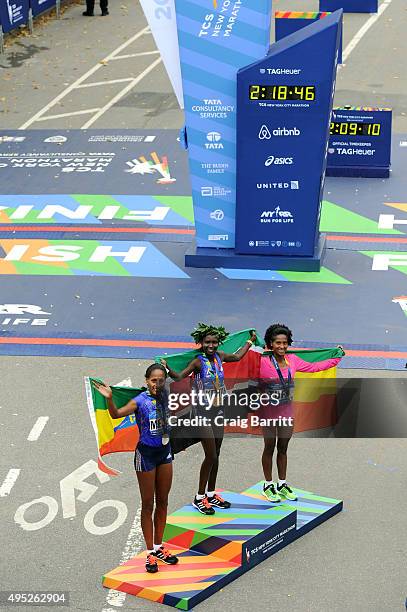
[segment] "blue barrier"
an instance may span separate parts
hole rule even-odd
[[[33,18],[56,7],[56,15],[58,19],[60,15],[60,10],[61,0],[0,0],[0,53],[3,53],[3,35],[8,33],[21,26],[28,25],[31,34],[33,26]]]
[[[3,33],[7,33],[14,29],[27,24],[29,19],[29,0],[3,0],[0,4],[0,26]]]
[[[58,0],[30,0],[30,6],[32,10],[32,14],[34,17],[42,13],[55,7],[56,7],[57,1]]]

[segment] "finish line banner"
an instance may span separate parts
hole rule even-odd
[[[269,48],[270,36],[271,0],[176,0],[177,24],[184,97],[185,116],[196,229],[197,246],[208,246],[216,248],[233,248],[235,241],[236,163],[236,70],[265,56]]]

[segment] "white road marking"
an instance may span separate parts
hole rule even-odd
[[[121,565],[138,554],[144,547],[144,541],[141,529],[141,506],[137,510],[137,511],[124,548],[121,557],[119,564]],[[126,593],[112,589],[110,589],[106,597],[106,604],[115,606],[116,607],[121,607],[124,605],[126,597]],[[133,386],[130,377],[117,383],[115,386],[129,387]],[[104,607],[101,612],[114,612],[113,608],[108,608]]]
[[[115,49],[112,53],[107,56],[100,62],[94,66],[88,71],[63,91],[50,102],[41,109],[32,117],[22,125],[19,129],[24,130],[37,121],[51,108],[82,83],[103,66],[107,62],[136,40],[146,34],[150,34],[150,27],[145,27],[124,43]]]
[[[123,78],[119,79],[102,81],[88,83],[77,86],[77,89],[83,88],[87,88],[92,87],[118,83],[124,82],[128,82],[132,80],[132,77],[126,77],[128,78]]]
[[[8,473],[0,488],[0,497],[5,497],[9,495],[19,475],[21,470],[17,468],[11,468]]]
[[[160,54],[159,53],[158,49],[153,51],[149,51],[122,55],[117,55],[114,57],[110,59],[112,60],[118,60],[131,58],[144,56]]]
[[[377,13],[371,15],[371,16],[363,26],[362,26],[351,40],[343,52],[342,56],[342,60],[343,64],[337,67],[343,66],[351,53],[355,48],[358,44],[362,38],[380,17],[387,8],[391,4],[392,0],[385,0],[379,7]]]
[[[92,113],[96,112],[100,110],[100,108],[91,108],[93,109],[89,109],[64,113],[53,115],[48,115],[44,117],[37,119],[37,122],[50,120],[58,118],[63,118],[63,117],[79,115]]]
[[[144,541],[141,529],[141,506],[137,511],[124,548],[121,557],[119,564],[121,565],[141,552],[144,547]],[[112,589],[110,589],[106,597],[106,604],[110,606],[121,607],[124,605],[126,597],[126,593]],[[112,612],[112,609],[104,607],[101,612]]]
[[[28,441],[34,441],[38,440],[43,430],[49,419],[49,418],[50,417],[47,416],[43,417],[38,417],[38,418],[31,430],[27,438]]]
[[[126,87],[113,98],[102,108],[87,122],[83,125],[81,129],[87,129],[98,119],[123,97],[132,89],[150,72],[162,61],[160,57],[151,64]]]

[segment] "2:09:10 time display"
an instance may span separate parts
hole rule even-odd
[[[272,100],[279,101],[294,100],[315,101],[316,95],[316,90],[315,86],[291,85],[268,85],[254,84],[249,86],[249,99],[254,101],[263,100]]]
[[[330,127],[330,135],[359,135],[380,136],[381,123],[372,123],[350,122],[331,122]]]

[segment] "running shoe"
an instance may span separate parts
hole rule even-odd
[[[265,487],[263,484],[263,489],[262,493],[268,500],[269,501],[273,503],[277,503],[281,502],[281,498],[279,494],[277,492],[273,483]]]
[[[231,503],[225,500],[219,495],[215,493],[214,497],[209,497],[207,498],[210,505],[216,508],[224,509],[228,509],[231,507]]]
[[[215,514],[215,511],[209,503],[207,498],[206,495],[203,499],[199,499],[199,500],[195,497],[193,502],[192,505],[201,513],[205,515],[211,515]]]
[[[161,548],[154,552],[154,556],[159,560],[165,563],[170,565],[174,565],[178,563],[179,559],[174,555],[173,555],[166,549],[162,546],[161,547]]]
[[[284,483],[281,487],[277,486],[277,490],[279,495],[284,498],[291,501],[296,501],[297,497],[293,491],[287,484],[288,483]]]
[[[154,573],[158,572],[158,565],[153,553],[149,553],[147,556],[146,561],[145,568],[148,573]]]

